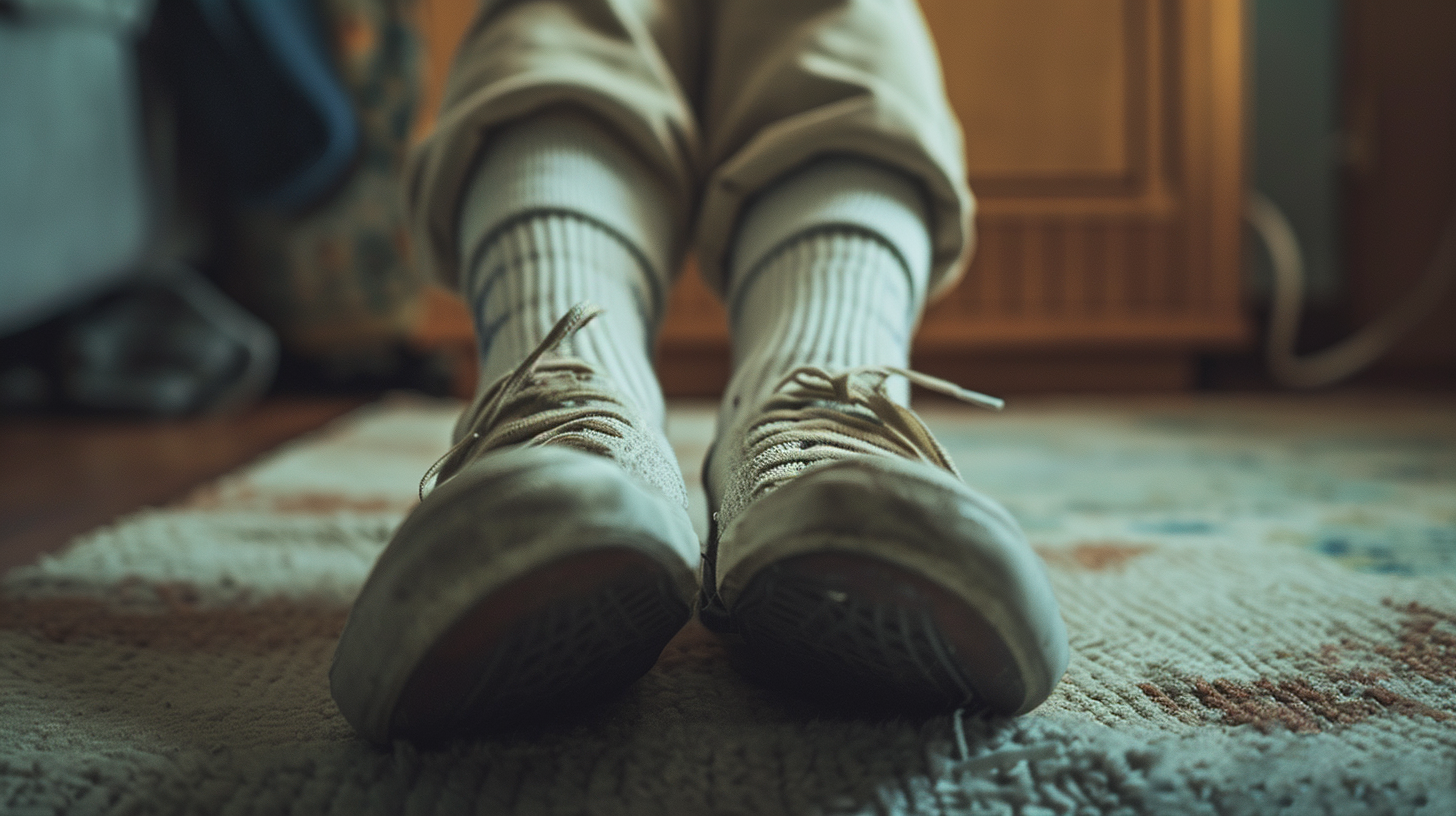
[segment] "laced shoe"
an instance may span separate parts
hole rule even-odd
[[[645,673],[688,618],[699,552],[680,471],[662,433],[647,428],[610,385],[585,361],[550,353],[597,313],[580,305],[569,312],[521,366],[480,394],[455,426],[456,444],[421,480],[422,501],[393,536],[358,596],[336,650],[330,676],[333,695],[347,720],[363,735],[380,743],[398,737],[433,740],[540,718],[612,694]],[[438,486],[426,495],[423,486],[435,474]]]
[[[702,621],[712,629],[740,634],[757,670],[810,691],[904,709],[970,707],[1010,714],[1026,712],[1043,702],[1065,669],[1068,656],[1065,628],[1043,566],[1010,513],[992,499],[966,486],[943,448],[915,413],[891,400],[884,385],[892,375],[972,403],[999,409],[1000,401],[915,372],[884,366],[833,372],[805,366],[789,373],[760,405],[734,419],[715,444],[704,469],[711,507],[716,507],[703,572]]]

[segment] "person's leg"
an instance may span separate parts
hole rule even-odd
[[[700,103],[706,176],[694,238],[699,264],[709,285],[727,295],[726,274],[746,206],[808,162],[826,155],[855,156],[901,173],[921,190],[931,243],[929,293],[941,293],[953,285],[971,251],[973,199],[967,185],[960,127],[945,98],[936,52],[914,0],[790,2],[779,0],[716,0],[708,29],[713,62],[707,66]]]
[[[558,350],[587,361],[615,383],[651,428],[662,428],[664,402],[652,367],[651,348],[673,269],[674,215],[667,187],[606,127],[579,109],[558,107],[502,128],[489,144],[464,196],[460,226],[461,292],[475,318],[480,357],[480,384],[485,388],[515,368],[544,339],[562,315],[579,302],[593,302],[604,309],[601,315],[563,343]]]
[[[924,301],[930,273],[930,242],[922,193],[904,174],[854,157],[832,157],[815,161],[772,188],[746,211],[729,268],[727,301],[731,319],[734,361],[733,376],[724,401],[723,426],[731,425],[738,406],[759,404],[787,373],[800,366],[813,365],[835,370],[872,365],[907,366],[912,332]],[[894,385],[902,402],[908,397],[907,382]]]
[[[436,272],[458,287],[472,310],[481,350],[481,378],[475,399],[456,424],[453,447],[432,472],[437,484],[405,521],[370,574],[341,637],[330,679],[335,698],[349,722],[371,739],[443,737],[545,716],[614,692],[646,671],[689,615],[699,546],[690,523],[681,473],[662,432],[663,404],[651,367],[650,347],[683,242],[687,191],[686,156],[693,125],[660,45],[674,43],[672,4],[539,1],[487,4],[460,53],[438,130],[413,162],[411,200],[419,237]]]
[[[501,125],[564,104],[586,111],[605,123],[668,191],[677,229],[684,229],[697,197],[694,165],[699,148],[698,124],[682,86],[696,76],[697,4],[680,0],[639,0],[630,4],[600,0],[482,0],[478,14],[457,52],[434,131],[411,156],[406,166],[406,193],[420,261],[447,285],[457,285],[460,262],[460,208],[483,145],[494,137]]]
[[[764,667],[821,693],[837,689],[901,706],[979,706],[1007,713],[1029,710],[1046,698],[1067,663],[1066,635],[1044,570],[1009,512],[963,484],[945,452],[908,406],[908,379],[975,403],[996,401],[905,370],[910,336],[929,292],[948,287],[968,251],[970,198],[964,184],[958,130],[940,87],[933,49],[913,2],[821,4],[812,9],[760,0],[731,0],[720,7],[704,135],[713,161],[697,236],[704,269],[728,301],[736,364],[705,478],[715,522],[704,571],[704,622],[739,634]]]

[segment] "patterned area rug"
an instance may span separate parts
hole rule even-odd
[[[827,709],[739,679],[722,644],[696,625],[681,633],[652,672],[619,700],[574,719],[503,737],[424,750],[403,743],[381,750],[354,737],[330,701],[325,673],[349,600],[414,495],[417,478],[444,447],[453,407],[400,401],[364,410],[171,507],[141,512],[82,538],[65,552],[7,575],[0,596],[0,813],[99,813],[1020,813],[1456,813],[1456,404],[1245,400],[1028,403],[1000,415],[936,408],[927,415],[970,481],[1002,499],[1021,520],[1049,565],[1073,639],[1072,668],[1052,698],[1032,714],[1010,721],[948,715],[918,721]],[[689,474],[695,474],[712,424],[708,408],[677,406],[671,430]]]

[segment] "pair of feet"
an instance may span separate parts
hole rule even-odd
[[[646,426],[592,366],[553,351],[594,314],[578,305],[518,368],[479,396],[456,424],[456,444],[437,466],[438,485],[403,523],[362,588],[337,649],[331,673],[332,692],[346,718],[369,739],[438,739],[526,721],[611,695],[645,673],[695,610],[709,628],[738,634],[756,663],[792,685],[909,708],[973,706],[1003,713],[1023,713],[1044,700],[1066,666],[1066,634],[1043,569],[1006,510],[962,484],[949,459],[917,417],[885,395],[884,379],[897,373],[973,401],[988,399],[909,372],[880,368],[836,372],[798,368],[760,405],[746,407],[719,435],[705,470],[714,524],[701,567],[681,474],[661,432]]]

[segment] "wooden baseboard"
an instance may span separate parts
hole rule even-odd
[[[1186,351],[1156,352],[1140,350],[1084,352],[1058,351],[954,354],[941,352],[916,353],[912,358],[912,367],[919,371],[946,379],[968,388],[994,394],[1057,393],[1124,393],[1186,391],[1196,384],[1196,358]]]
[[[996,394],[1075,392],[1122,393],[1184,391],[1195,386],[1196,357],[1187,351],[1151,352],[1143,350],[1095,351],[1044,350],[1035,352],[975,353],[924,352],[913,355],[912,366],[917,370],[955,382],[969,388]],[[689,346],[675,345],[659,349],[656,365],[665,394],[676,397],[713,397],[721,394],[729,378],[729,354],[725,345],[702,344]]]
[[[655,366],[665,394],[669,397],[716,397],[721,395],[729,379],[731,359],[727,344],[674,344],[669,346],[659,346],[655,361]]]
[[[1195,384],[1196,356],[1188,347],[1172,344],[1150,349],[1151,344],[1103,345],[1067,341],[1028,348],[982,348],[953,349],[932,342],[918,349],[912,360],[915,369],[948,379],[973,389],[992,393],[1105,392],[1120,393],[1187,390]],[[725,329],[714,323],[702,337],[667,336],[659,346],[655,362],[665,394],[674,397],[712,397],[721,394],[730,375],[730,358]],[[439,289],[426,298],[425,316],[413,340],[418,347],[447,353],[456,374],[454,393],[468,399],[475,386],[475,346],[470,321],[457,299]]]

